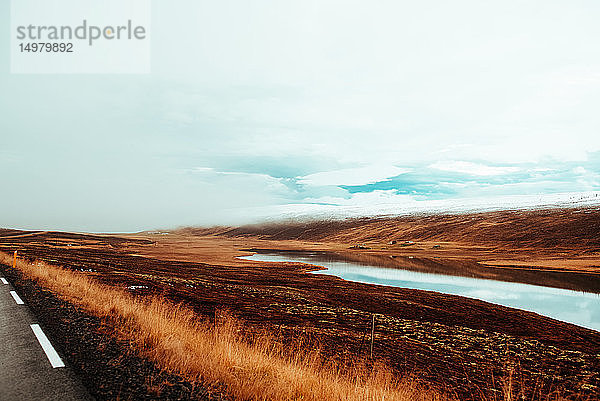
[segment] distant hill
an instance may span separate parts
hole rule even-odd
[[[244,226],[229,229],[221,227],[214,230],[197,229],[197,234],[212,234],[232,236],[254,235],[265,239],[280,240],[292,239],[299,240],[347,242],[353,244],[358,242],[421,241],[457,242],[498,247],[508,246],[513,247],[560,248],[578,249],[585,253],[600,252],[600,207],[575,207],[526,210],[514,210],[450,214],[434,213],[392,217],[338,219],[310,221],[292,221]],[[195,229],[187,229],[191,235]]]

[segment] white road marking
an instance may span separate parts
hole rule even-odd
[[[59,368],[65,366],[62,360],[38,324],[31,324],[30,326],[43,349],[45,353],[53,368]]]
[[[19,305],[23,305],[24,303],[17,293],[14,291],[10,291],[10,293],[14,299],[17,304]]]
[[[4,278],[0,278],[0,280],[3,284],[7,285],[8,283],[8,281]]]

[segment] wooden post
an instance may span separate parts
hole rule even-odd
[[[371,335],[371,339],[370,356],[372,360],[373,358],[373,351],[374,341],[375,323],[375,314],[373,314],[372,325]]]
[[[17,254],[17,250],[14,251],[13,265],[13,269],[17,268],[16,267]]]

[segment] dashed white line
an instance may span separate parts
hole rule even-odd
[[[0,278],[0,280],[3,284],[7,285],[8,283],[8,282],[5,278],[1,277],[3,278]]]
[[[10,291],[10,293],[13,298],[18,305],[23,305],[24,303],[17,293],[14,291]]]
[[[38,324],[31,324],[30,326],[34,333],[37,339],[44,351],[53,368],[59,368],[65,366],[62,360]]]

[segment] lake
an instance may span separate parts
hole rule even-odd
[[[600,294],[511,282],[447,275],[427,273],[362,264],[342,260],[322,254],[307,252],[303,253],[271,252],[261,253],[239,258],[247,260],[271,262],[301,262],[325,267],[326,269],[313,273],[333,275],[348,281],[431,291],[462,296],[481,300],[505,306],[529,311],[584,327],[600,331]]]

